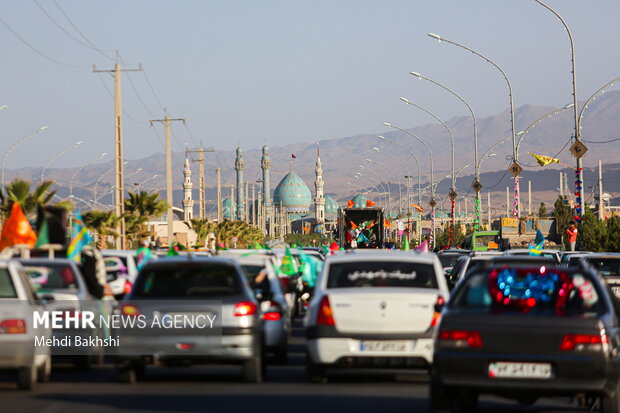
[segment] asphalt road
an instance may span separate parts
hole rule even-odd
[[[214,413],[283,412],[306,413],[427,412],[427,378],[425,374],[378,374],[374,372],[344,371],[331,375],[328,384],[307,384],[304,380],[304,345],[300,330],[296,329],[290,345],[291,357],[288,366],[269,366],[265,383],[254,385],[241,382],[241,368],[229,367],[156,368],[148,369],[146,379],[135,385],[115,384],[113,365],[97,366],[87,373],[74,371],[71,367],[55,364],[51,383],[42,384],[33,392],[17,391],[11,376],[0,376],[0,412],[23,413],[68,413],[173,412],[184,413],[203,412]],[[490,412],[532,411],[552,413],[583,410],[577,408],[567,400],[546,400],[527,409],[501,399],[483,398],[479,411]]]

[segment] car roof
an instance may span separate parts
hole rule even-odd
[[[79,264],[72,259],[64,258],[55,258],[37,257],[26,259],[17,259],[23,266],[28,266],[29,263],[40,265],[43,263],[47,263],[68,264]]]
[[[431,264],[438,260],[437,256],[433,253],[424,253],[408,251],[390,250],[365,250],[361,251],[357,250],[350,250],[345,254],[329,256],[325,263],[335,263],[355,261],[398,261],[431,263]]]
[[[620,253],[616,253],[610,252],[609,253],[605,252],[606,253],[596,253],[584,254],[584,257],[589,258],[587,259],[594,258],[615,258],[620,259]]]
[[[156,260],[149,260],[146,265],[148,266],[161,265],[167,265],[185,263],[222,264],[233,264],[236,262],[233,258],[215,257],[199,256],[186,255],[182,256],[167,256],[161,257]]]

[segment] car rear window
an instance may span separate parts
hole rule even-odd
[[[454,266],[458,259],[461,255],[455,254],[438,254],[438,257],[441,263],[442,267],[446,268],[449,267],[454,267]]]
[[[0,298],[17,298],[17,294],[12,280],[10,274],[6,268],[0,268]]]
[[[79,287],[76,275],[74,269],[71,265],[63,263],[52,263],[38,264],[32,266],[24,264],[24,269],[29,276],[33,284],[37,289],[39,291],[62,290],[77,291]]]
[[[564,316],[594,316],[604,313],[607,308],[600,292],[588,275],[580,272],[570,273],[554,269],[546,270],[543,266],[529,269],[504,267],[487,270],[481,270],[472,274],[464,280],[462,285],[451,299],[450,307],[470,312],[491,313],[505,313]]]
[[[156,298],[187,297],[191,298],[216,297],[234,295],[241,293],[241,286],[235,268],[231,266],[221,265],[181,265],[168,265],[164,266],[158,265],[145,268],[141,274],[132,292],[133,297]]]
[[[327,283],[327,288],[394,287],[421,288],[436,288],[438,287],[433,264],[390,261],[359,261],[357,262],[335,263],[330,265]]]
[[[248,276],[248,280],[251,286],[255,291],[259,291],[263,293],[271,293],[271,286],[268,277],[264,277],[264,278],[260,283],[256,282],[256,278],[262,270],[266,268],[264,266],[256,265],[242,265],[242,267]]]
[[[588,257],[587,261],[594,266],[595,269],[604,277],[620,277],[620,258],[606,258]]]

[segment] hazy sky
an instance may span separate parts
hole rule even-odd
[[[112,69],[115,48],[130,69],[142,63],[160,102],[155,98],[143,73],[123,75],[125,157],[132,159],[163,151],[163,126],[150,127],[146,120],[163,116],[163,106],[174,117],[186,117],[188,126],[174,125],[173,148],[180,151],[185,141],[231,150],[239,141],[245,148],[317,140],[386,131],[383,121],[410,128],[433,120],[399,101],[402,95],[446,118],[467,114],[465,106],[439,88],[410,76],[409,71],[418,71],[455,89],[469,101],[479,117],[497,113],[508,108],[507,88],[498,71],[479,58],[463,50],[427,37],[426,32],[435,32],[476,49],[492,58],[506,71],[513,84],[515,105],[532,104],[560,106],[572,101],[568,37],[558,19],[533,0],[482,0],[410,1],[328,0],[303,1],[285,0],[179,0],[175,1],[147,0],[4,0],[1,17],[26,42],[56,61],[77,67],[68,67],[45,59],[16,38],[4,25],[0,25],[0,105],[10,106],[0,113],[0,154],[23,136],[46,124],[50,128],[13,150],[7,160],[7,167],[40,166],[63,148],[80,139],[86,143],[54,163],[52,167],[81,165],[101,152],[113,153],[113,103],[104,85],[112,92],[114,84],[109,74],[92,74],[92,63],[101,69]],[[620,56],[618,52],[620,0],[547,0],[569,23],[576,41],[578,94],[582,101],[608,81],[620,75]],[[38,5],[52,17],[74,40],[51,21]],[[89,43],[104,51],[107,57],[92,49]]]

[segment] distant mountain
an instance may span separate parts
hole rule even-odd
[[[403,186],[405,171],[389,158],[372,150],[376,146],[404,162],[413,178],[413,186],[417,187],[417,167],[410,155],[395,145],[379,140],[375,134],[363,134],[350,137],[320,140],[320,151],[323,166],[326,192],[345,196],[352,191],[347,182],[363,183],[367,181],[354,179],[352,175],[361,170],[358,165],[368,165],[365,159],[370,158],[388,166],[401,176]],[[527,189],[527,181],[532,180],[533,191],[540,192],[551,191],[547,197],[552,197],[554,189],[559,185],[559,166],[538,167],[528,152],[556,156],[563,162],[573,166],[574,160],[567,149],[574,127],[572,108],[542,120],[524,136],[519,155],[520,163],[524,166],[522,192]],[[584,161],[587,167],[594,167],[600,158],[605,165],[605,190],[611,193],[620,192],[620,169],[617,156],[618,143],[596,144],[587,141],[606,141],[618,137],[620,113],[620,92],[607,92],[592,102],[586,110],[582,124],[582,136],[589,149]],[[303,178],[312,190],[316,155],[316,142],[270,147],[272,166],[272,190],[291,167]],[[490,153],[496,154],[481,164],[481,180],[486,192],[490,186],[496,197],[501,197],[505,187],[511,185],[510,175],[505,173],[512,151],[512,145],[509,139]],[[425,140],[433,151],[435,180],[450,174],[450,147],[448,135],[442,125],[435,123],[412,128],[408,130]],[[158,152],[145,158],[132,160],[126,165],[126,174],[141,168],[140,172],[127,178],[126,188],[138,188],[132,184],[141,182],[157,174],[157,178],[144,184],[143,189],[165,189],[165,156]],[[479,157],[499,141],[511,135],[509,110],[477,120]],[[455,165],[457,170],[474,160],[473,139],[473,124],[470,117],[455,117],[447,121],[455,139]],[[113,174],[102,175],[114,166],[109,162],[84,169],[74,181],[74,195],[87,199],[93,199],[94,183],[101,178],[98,188],[98,197],[107,192],[113,183]],[[214,199],[215,174],[214,170],[219,163],[222,171],[222,184],[228,188],[234,181],[234,151],[220,151],[206,155],[208,198]],[[423,186],[428,184],[430,178],[428,154],[424,146],[405,133],[387,127],[383,135],[411,149],[416,155],[420,163]],[[554,108],[527,104],[516,109],[515,118],[516,131],[521,131]],[[245,173],[247,182],[255,182],[260,176],[261,148],[244,149]],[[57,180],[59,196],[66,196],[74,168],[47,169],[46,176]],[[173,169],[175,192],[175,203],[180,203],[184,153],[176,151],[173,155]],[[6,171],[7,180],[17,176],[31,180],[38,180],[41,168],[22,168]],[[458,192],[464,195],[472,182],[473,166],[463,171],[458,180]],[[375,165],[374,169],[397,190],[395,174]],[[596,185],[594,172],[587,170],[585,177],[587,187]],[[438,195],[445,195],[449,188],[449,178],[438,185]],[[198,168],[194,162],[193,171],[194,192],[197,200]],[[101,198],[102,203],[111,201],[111,195]],[[291,153],[297,157],[291,165]],[[224,196],[228,196],[230,189],[224,189]],[[573,171],[566,169],[570,177]]]

